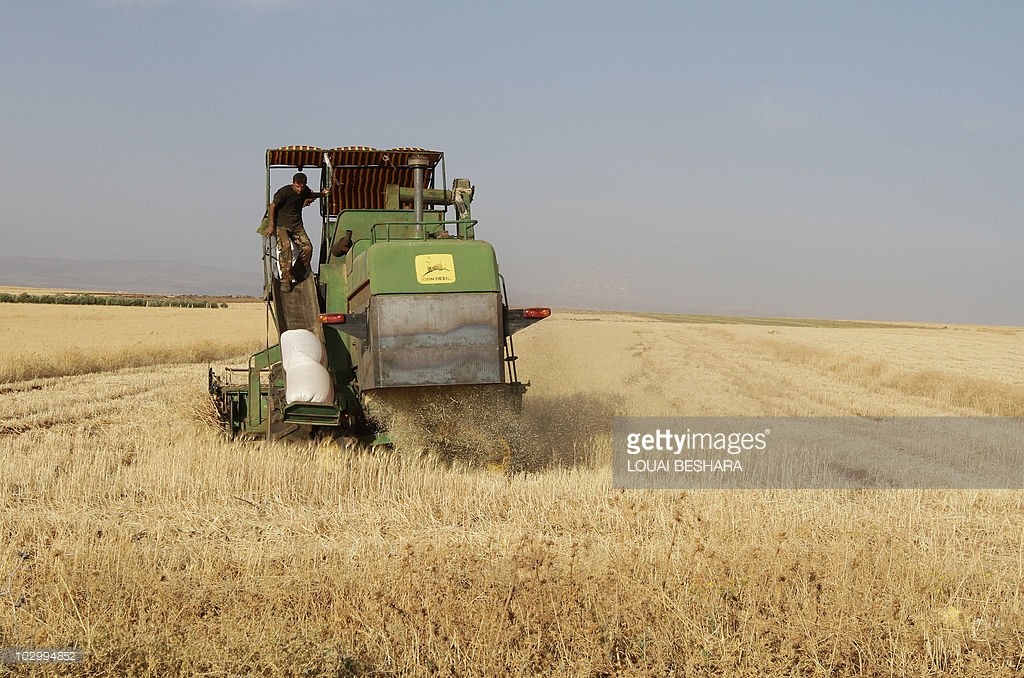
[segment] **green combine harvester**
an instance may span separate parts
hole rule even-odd
[[[267,204],[272,194],[271,170],[320,168],[322,232],[317,271],[302,271],[301,262],[292,268],[300,279],[283,293],[275,262],[279,252],[275,236],[263,238],[264,295],[280,341],[251,357],[247,368],[226,368],[221,375],[209,370],[209,389],[227,431],[233,436],[299,440],[330,437],[373,444],[389,441],[382,422],[386,410],[441,402],[460,419],[460,410],[519,412],[526,386],[517,379],[512,334],[551,314],[548,308],[510,309],[492,245],[475,237],[476,221],[470,217],[474,188],[467,179],[455,178],[450,189],[434,188],[439,170],[443,187],[446,183],[443,152],[409,148],[382,150],[364,147],[322,148],[295,146],[267,150]],[[509,419],[494,417],[502,428]]]

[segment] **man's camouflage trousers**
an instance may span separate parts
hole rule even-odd
[[[279,264],[282,281],[290,281],[292,277],[292,241],[298,246],[300,251],[300,256],[304,269],[308,273],[313,251],[313,247],[302,225],[285,228],[279,225],[276,230],[278,238],[279,258]]]

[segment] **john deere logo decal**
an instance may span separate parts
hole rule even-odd
[[[422,284],[455,283],[456,277],[453,256],[449,254],[427,254],[415,256],[415,262],[417,281]]]

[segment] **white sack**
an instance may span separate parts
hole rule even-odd
[[[310,359],[301,356],[295,358],[290,366],[285,366],[286,396],[286,402],[334,403],[333,385],[330,374],[324,366]]]
[[[287,330],[281,334],[280,341],[282,364],[286,371],[300,358],[306,358],[313,362],[326,366],[327,358],[325,347],[318,337],[311,331],[303,329]]]

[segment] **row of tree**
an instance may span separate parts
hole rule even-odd
[[[137,297],[114,295],[72,294],[47,294],[35,295],[22,292],[16,295],[9,293],[0,293],[0,303],[31,303],[54,304],[159,307],[212,308],[227,308],[227,303],[211,302],[198,300]]]

